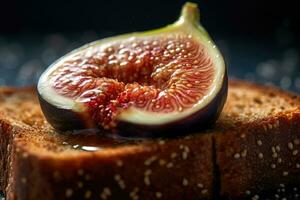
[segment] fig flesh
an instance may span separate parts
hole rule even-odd
[[[205,126],[213,123],[218,117],[222,109],[227,96],[227,77],[226,68],[222,56],[205,30],[199,23],[199,12],[196,4],[186,3],[183,7],[181,16],[175,23],[164,28],[152,31],[122,35],[101,40],[91,43],[73,51],[52,64],[40,77],[38,85],[38,91],[41,107],[49,123],[55,128],[61,130],[69,130],[96,127],[128,136],[140,137],[151,136],[175,136],[180,129],[188,129]]]

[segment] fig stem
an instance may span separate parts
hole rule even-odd
[[[192,23],[198,23],[200,19],[200,15],[198,7],[196,3],[188,2],[186,2],[182,8],[181,13],[181,15],[179,21],[187,22]]]

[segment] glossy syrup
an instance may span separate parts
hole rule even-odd
[[[80,130],[70,131],[63,134],[63,140],[62,144],[67,145],[76,150],[87,151],[93,152],[94,151],[100,151],[108,148],[112,148],[120,146],[138,144],[144,141],[146,139],[134,138],[127,138],[119,136],[115,134],[109,133],[96,129],[82,129],[84,130]]]

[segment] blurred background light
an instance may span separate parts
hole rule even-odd
[[[185,1],[174,1],[169,0],[161,1],[156,0],[148,1],[121,1],[113,0],[107,1],[93,0],[83,1],[75,0],[71,1],[47,0],[42,1],[34,0],[23,1],[12,0],[0,2],[0,85],[19,86],[34,85],[43,71],[54,61],[71,50],[91,41],[118,34],[137,31],[141,31],[160,27],[171,23],[177,19],[181,8]],[[300,63],[299,59],[300,53],[300,36],[300,17],[296,1],[263,1],[247,0],[243,1],[231,0],[224,1],[214,0],[200,0],[195,2],[199,4],[201,15],[201,21],[215,41],[224,55],[229,71],[229,77],[234,78],[245,79],[251,81],[279,86],[285,89],[300,92]]]

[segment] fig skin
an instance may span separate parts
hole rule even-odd
[[[167,35],[169,31],[179,30],[178,28],[188,29],[195,37],[196,34],[199,41],[203,42],[211,47],[205,47],[214,52],[211,59],[213,59],[215,64],[218,63],[217,67],[221,67],[222,76],[218,75],[218,81],[213,83],[219,88],[214,91],[212,99],[203,107],[188,116],[159,125],[138,124],[133,121],[131,122],[125,120],[121,120],[117,117],[115,120],[115,128],[111,129],[109,134],[117,134],[126,137],[134,137],[138,138],[149,137],[170,137],[187,134],[193,132],[212,126],[219,116],[226,100],[228,87],[228,82],[226,66],[222,57],[216,48],[213,42],[203,27],[198,24],[199,18],[198,10],[196,5],[188,2],[183,8],[182,15],[177,22],[165,28],[138,34],[134,33],[116,37],[117,40],[134,36],[138,37],[142,36],[143,37],[149,33],[151,35],[160,32]],[[48,98],[44,98],[42,94],[47,95],[50,86],[48,86],[44,89],[38,86],[38,90],[39,98],[42,110],[49,123],[56,129],[62,131],[95,128],[103,129],[97,125],[97,122],[93,122],[92,117],[86,112],[77,112],[68,107],[66,108],[62,108],[50,103],[53,97],[48,95]],[[72,54],[91,46],[96,45],[101,43],[101,41],[96,41],[78,49],[65,56],[50,66],[49,68],[54,67],[59,61]],[[103,42],[108,41],[113,41],[114,38],[103,39]],[[198,37],[198,33],[202,37]],[[144,120],[148,118],[140,118]]]
[[[86,119],[79,113],[77,113],[70,109],[65,109],[56,107],[51,104],[42,98],[40,94],[38,92],[39,103],[40,101],[40,106],[44,115],[47,120],[51,125],[51,126],[57,130],[63,131],[72,130],[77,130],[87,128],[93,128],[96,126],[89,126]]]

